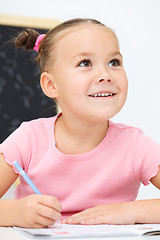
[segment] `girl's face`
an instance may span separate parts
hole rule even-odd
[[[118,113],[125,103],[127,95],[128,83],[125,71],[123,67],[122,57],[119,51],[119,45],[114,35],[104,27],[93,25],[81,25],[61,38],[56,44],[55,48],[56,50],[56,60],[51,66],[49,71],[53,77],[58,95],[57,100],[62,110],[63,114],[67,113],[72,119],[96,121],[106,121]]]

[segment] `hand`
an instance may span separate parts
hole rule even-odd
[[[73,215],[62,221],[62,223],[73,224],[78,224],[89,225],[94,224],[92,225],[99,224],[134,224],[136,221],[134,214],[134,210],[132,207],[132,203],[134,202],[123,202],[125,203],[106,204],[102,205],[98,205],[92,208],[87,209],[79,213]]]
[[[56,197],[46,195],[42,195],[34,194],[21,199],[15,200],[14,211],[15,215],[15,220],[14,225],[21,227],[32,228],[41,228],[53,225],[55,221],[60,219],[61,218],[61,214],[60,213],[61,207],[59,202]]]

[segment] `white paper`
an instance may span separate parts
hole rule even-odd
[[[145,234],[146,233],[151,232],[157,233],[157,230],[160,235],[160,224],[145,224],[125,225],[71,225],[65,224],[57,223],[51,227],[47,228],[39,229],[30,229],[14,227],[14,229],[19,231],[25,234],[27,234],[36,238],[46,237],[49,238],[64,238],[79,237],[77,238],[86,237],[100,237],[105,236],[109,237],[118,236],[140,236]]]

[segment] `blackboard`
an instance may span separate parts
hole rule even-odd
[[[25,28],[12,26],[0,25],[0,143],[18,127],[23,121],[27,121],[38,118],[54,116],[56,113],[56,106],[52,99],[47,98],[43,93],[40,87],[40,72],[38,67],[34,61],[37,53],[35,51],[31,51],[27,52],[21,49],[17,49],[10,41],[12,39]],[[44,33],[47,31],[43,29],[38,29],[39,33]]]

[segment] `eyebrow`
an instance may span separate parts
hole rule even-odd
[[[75,54],[72,58],[73,59],[77,57],[78,56],[93,56],[93,53],[89,52],[79,52]]]
[[[123,57],[121,53],[118,51],[113,51],[115,52],[111,52],[110,55],[113,56],[120,55],[120,57]]]
[[[72,58],[73,59],[78,56],[81,57],[81,56],[86,57],[93,56],[94,54],[90,52],[79,52],[75,54]],[[112,51],[114,52],[110,52],[109,55],[110,56],[117,56],[118,55],[122,58],[123,58],[122,55],[119,51]]]

